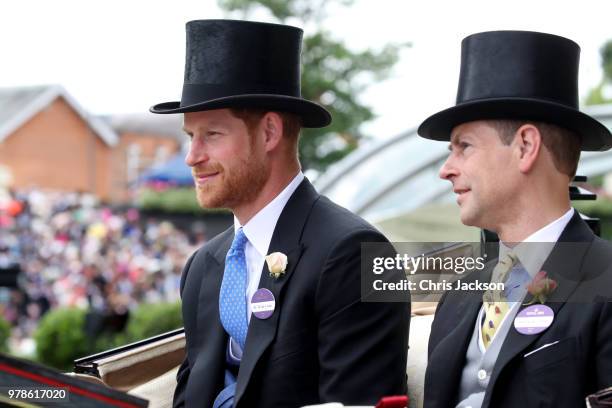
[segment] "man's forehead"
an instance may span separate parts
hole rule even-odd
[[[214,110],[210,110],[184,113],[183,118],[183,129],[187,130],[191,128],[206,126],[212,126],[219,125],[227,121],[228,119],[233,117],[229,109],[218,109]]]
[[[459,131],[454,131],[454,129],[451,133],[450,139],[449,140],[451,144],[454,144],[458,142],[460,138],[461,134]]]
[[[450,143],[453,144],[457,144],[466,133],[460,126],[456,126],[451,132],[450,139]]]
[[[461,137],[467,133],[465,132],[470,130],[469,122],[465,122],[457,125],[451,130],[450,138],[450,142],[452,143],[456,143]]]
[[[496,130],[485,120],[477,120],[479,121],[474,121],[462,123],[456,126],[451,130],[450,141],[452,143],[457,143],[461,139],[465,137],[476,138],[483,137],[490,132]]]

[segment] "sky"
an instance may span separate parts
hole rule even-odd
[[[185,39],[184,25],[188,20],[224,17],[214,0],[177,0],[172,2],[155,0],[87,0],[21,0],[5,3],[0,15],[0,87],[48,84],[62,84],[85,109],[95,114],[114,114],[144,112],[155,103],[180,99],[184,67]],[[501,1],[464,0],[460,1],[358,0],[348,8],[334,7],[325,22],[325,27],[353,49],[379,48],[390,42],[410,42],[413,46],[403,51],[390,79],[373,85],[359,97],[373,108],[379,117],[363,127],[364,133],[377,137],[389,137],[416,126],[429,115],[454,104],[457,86],[461,40],[467,35],[487,30],[514,29],[547,32],[571,38],[581,46],[580,93],[583,97],[601,78],[599,49],[606,40],[612,39],[612,1],[523,0]]]

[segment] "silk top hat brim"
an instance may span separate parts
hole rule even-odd
[[[203,102],[195,103],[185,106],[181,106],[181,102],[177,101],[160,103],[150,108],[151,113],[164,114],[168,114],[192,112],[228,108],[243,108],[266,109],[273,111],[287,112],[297,114],[301,119],[301,125],[306,128],[319,128],[327,126],[331,123],[331,114],[323,107],[315,103],[305,99],[282,95],[258,94],[242,94],[210,99]]]
[[[512,119],[552,123],[575,132],[581,139],[581,151],[603,151],[612,148],[612,137],[609,130],[600,122],[581,112],[563,105],[545,101],[525,98],[495,98],[468,102],[446,109],[427,118],[418,128],[418,134],[423,137],[434,140],[443,141],[449,141],[453,128],[463,123],[480,120]]]
[[[418,127],[418,135],[435,140],[449,140],[454,127],[463,123],[479,120],[510,119],[547,122],[574,131],[580,138],[582,150],[598,151],[610,149],[612,145],[612,135],[606,127],[596,120],[578,110],[578,84],[579,46],[569,39],[549,34],[524,31],[494,31],[474,34],[462,40],[460,71],[456,105],[430,116]]]
[[[331,123],[331,115],[326,109],[316,103],[302,98],[300,80],[300,61],[303,30],[286,25],[234,20],[196,20],[186,23],[186,36],[187,40],[185,70],[182,95],[180,101],[162,103],[151,107],[150,112],[162,114],[182,113],[227,108],[251,108],[293,113],[300,117],[303,127],[323,127]]]

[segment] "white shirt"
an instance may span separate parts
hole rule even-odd
[[[240,223],[238,219],[234,216],[234,228],[235,232],[242,227],[243,231],[248,240],[245,247],[245,255],[247,266],[247,284],[245,296],[245,300],[247,305],[247,322],[251,320],[252,309],[250,300],[258,288],[262,270],[275,227],[282,211],[290,198],[304,178],[304,174],[300,171],[284,189],[269,203],[257,213],[243,226]],[[228,350],[230,357],[234,360],[240,361],[243,353],[239,345],[231,336],[228,345]]]
[[[499,248],[499,259],[501,259],[510,251],[517,255],[520,263],[532,279],[540,271],[546,260],[552,251],[561,234],[571,219],[575,210],[571,208],[559,218],[540,229],[529,236],[523,241],[512,248],[500,241]],[[509,302],[509,309],[501,323],[500,329],[495,332],[506,332],[502,328],[508,325],[510,320],[513,320],[520,307],[522,302]],[[483,354],[486,350],[482,339],[481,324],[478,325],[479,349]],[[482,322],[485,315],[484,303],[478,315],[477,322]],[[527,291],[526,287],[521,287],[519,299],[523,298]],[[495,341],[497,336],[494,336],[493,341]],[[497,339],[497,341],[503,341],[503,339]]]
[[[516,254],[520,262],[532,278],[538,273],[558,240],[561,234],[571,219],[575,210],[571,208],[559,218],[533,233],[520,243],[519,243],[512,248],[500,241],[499,250],[499,259],[501,259],[510,251]]]
[[[247,266],[247,287],[246,292],[247,318],[250,323],[252,309],[250,300],[258,288],[262,270],[275,227],[282,211],[290,198],[304,178],[304,174],[300,171],[284,189],[269,203],[256,214],[243,226],[240,223],[236,217],[234,217],[234,227],[235,231],[242,227],[244,233],[248,240],[245,249],[245,254]]]

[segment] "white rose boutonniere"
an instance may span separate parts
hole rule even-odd
[[[275,252],[266,256],[265,259],[271,276],[277,279],[285,273],[288,261],[287,256],[283,253],[279,252]]]

